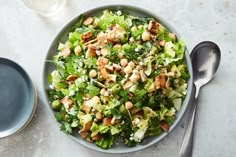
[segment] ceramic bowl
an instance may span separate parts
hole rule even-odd
[[[192,77],[189,78],[188,83],[187,94],[184,100],[181,108],[179,112],[177,113],[175,122],[171,126],[168,132],[163,133],[159,136],[148,137],[143,140],[140,144],[134,147],[128,147],[122,144],[116,145],[109,149],[105,150],[98,147],[94,144],[88,142],[82,139],[78,133],[70,135],[69,136],[77,142],[91,149],[102,152],[109,153],[119,154],[120,153],[127,153],[136,151],[141,150],[150,146],[160,141],[172,131],[177,125],[180,120],[183,116],[185,112],[189,102],[192,89]],[[158,21],[170,31],[176,33],[178,38],[180,37],[174,28],[168,24],[168,22],[160,17],[154,14],[150,11],[132,6],[122,5],[111,5],[109,6],[105,6],[89,10],[81,14],[87,16],[91,16],[101,14],[103,10],[107,9],[114,10],[120,10],[135,16],[142,17],[154,17]],[[59,42],[65,42],[67,39],[69,30],[80,20],[80,14],[67,23],[57,35],[53,41],[48,51],[48,56],[47,54],[46,60],[52,60],[53,56],[58,52],[57,49]],[[54,112],[51,108],[46,95],[46,91],[49,87],[47,80],[48,75],[52,72],[55,68],[53,64],[45,61],[43,78],[44,82],[43,81],[45,92],[45,98],[47,102],[47,107],[53,116]],[[191,76],[192,76],[192,68],[191,61],[188,52],[186,48],[185,55],[185,59],[189,71]]]

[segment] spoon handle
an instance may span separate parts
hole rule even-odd
[[[182,144],[180,149],[179,156],[180,157],[190,157],[192,156],[193,144],[194,127],[196,111],[197,109],[198,95],[199,89],[200,88],[196,87],[195,97],[192,108],[190,115],[190,119],[189,119],[187,127]]]

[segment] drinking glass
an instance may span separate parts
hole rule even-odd
[[[63,8],[65,7],[66,1],[67,0],[23,0],[23,1],[27,7],[28,5],[28,7],[33,10],[40,15],[43,16],[47,17],[52,15],[58,12]]]

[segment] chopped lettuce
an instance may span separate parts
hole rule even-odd
[[[113,141],[114,137],[108,134],[104,134],[100,140],[96,141],[96,145],[104,149],[108,149],[109,148],[113,145]]]
[[[122,138],[122,141],[128,146],[134,146],[141,142],[147,136],[159,135],[164,131],[168,131],[169,126],[174,122],[176,114],[180,109],[187,92],[187,81],[190,76],[184,59],[185,45],[184,40],[176,38],[175,34],[168,30],[154,19],[147,17],[143,18],[131,16],[119,11],[111,11],[107,9],[103,11],[101,15],[88,17],[81,16],[76,24],[67,35],[67,40],[58,44],[58,53],[53,57],[51,62],[55,65],[55,68],[48,77],[48,81],[50,89],[47,92],[51,106],[55,112],[55,117],[61,124],[61,130],[69,134],[78,132],[83,139],[93,143],[103,149],[111,148],[117,138]]]
[[[97,21],[97,23],[98,27],[99,27],[104,30],[105,30],[112,24],[117,24],[126,29],[130,28],[129,27],[128,22],[127,24],[127,20],[126,22],[125,19],[124,15],[119,16],[114,14],[108,10],[104,10],[106,11],[103,11],[103,13],[101,17],[96,19]]]

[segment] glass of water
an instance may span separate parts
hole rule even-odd
[[[60,11],[61,9],[65,7],[66,1],[67,0],[23,0],[23,1],[27,7],[28,6],[31,9],[38,13],[39,15],[47,17],[52,15]]]

